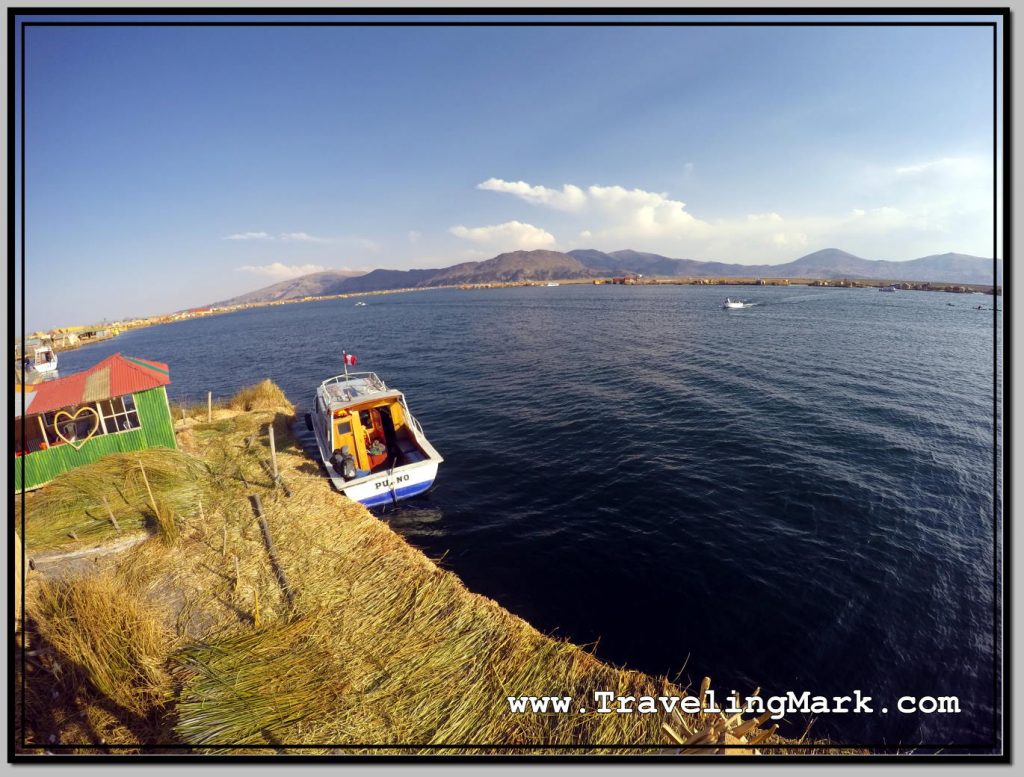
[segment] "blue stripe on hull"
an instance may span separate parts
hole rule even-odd
[[[426,482],[412,485],[397,489],[394,497],[400,500],[412,497],[422,493],[429,489],[433,485],[433,480]],[[389,491],[360,501],[364,506],[371,507],[391,503],[393,499],[391,492]]]

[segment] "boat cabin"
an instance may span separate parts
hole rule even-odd
[[[55,365],[56,361],[56,357],[52,348],[44,345],[34,349],[32,360],[33,367],[38,370],[44,370],[51,364]]]
[[[317,436],[322,439],[329,454],[352,455],[357,477],[425,460],[427,456],[417,443],[418,424],[408,411],[402,392],[387,389],[374,373],[356,373],[349,376],[347,380],[342,376],[324,382],[317,393]]]

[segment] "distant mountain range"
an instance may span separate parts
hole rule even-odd
[[[504,253],[485,261],[467,262],[440,269],[387,270],[378,269],[362,275],[344,271],[318,272],[281,282],[215,304],[220,306],[299,299],[308,296],[319,296],[409,288],[509,282],[564,280],[606,277],[638,273],[647,276],[678,276],[702,278],[742,277],[914,281],[959,284],[992,284],[992,259],[954,253],[928,256],[908,261],[867,260],[836,248],[826,248],[784,264],[768,265],[749,265],[670,258],[656,254],[625,250],[606,253],[591,249],[577,249],[566,253],[541,250]],[[1002,283],[1002,259],[996,262],[996,283]]]
[[[766,265],[746,265],[668,258],[660,255],[627,250],[608,253],[592,250],[573,250],[568,253],[579,259],[590,268],[607,272],[631,271],[651,275],[710,277],[741,277],[890,280],[947,283],[992,284],[992,260],[964,254],[951,253],[928,256],[908,261],[867,260],[836,248],[826,248],[784,264]],[[997,262],[997,275],[1001,284],[1002,260]]]

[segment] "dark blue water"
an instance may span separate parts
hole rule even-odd
[[[875,714],[822,716],[813,730],[843,743],[990,745],[993,738],[993,300],[992,296],[802,288],[744,289],[754,308],[722,311],[720,288],[564,286],[480,291],[442,290],[367,298],[367,308],[342,300],[251,310],[126,333],[115,340],[60,355],[62,373],[87,367],[114,350],[171,364],[171,397],[202,401],[270,376],[298,404],[307,406],[317,382],[340,371],[342,348],[403,392],[445,461],[431,495],[385,517],[405,537],[461,576],[471,589],[494,598],[544,631],[596,646],[598,655],[617,664],[697,681],[709,674],[716,688],[776,694],[791,690],[844,695],[856,688],[874,697]],[[902,695],[959,696],[960,714],[898,714],[895,701]],[[788,733],[803,731],[798,715]]]

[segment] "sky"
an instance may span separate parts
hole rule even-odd
[[[837,247],[869,259],[905,260],[951,251],[990,257],[993,253],[993,44],[991,28],[947,27],[532,27],[270,27],[28,27],[25,51],[26,315],[27,331],[167,312],[206,304],[319,269],[437,268],[517,249],[636,249],[673,257],[745,263],[782,263],[822,248]]]

